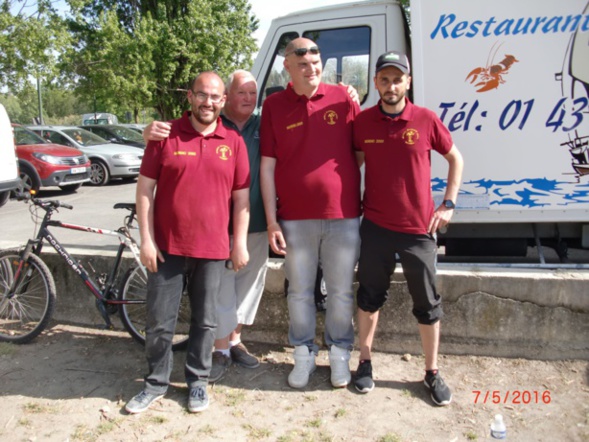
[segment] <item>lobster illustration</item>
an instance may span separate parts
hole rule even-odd
[[[465,80],[466,81],[470,80],[471,84],[475,83],[474,86],[479,88],[475,92],[485,92],[499,87],[499,85],[505,83],[503,77],[514,63],[519,61],[512,55],[505,55],[505,58],[497,64],[492,64],[495,57],[501,45],[500,45],[494,50],[495,44],[489,53],[488,62],[486,67],[479,67],[472,70],[467,76]]]

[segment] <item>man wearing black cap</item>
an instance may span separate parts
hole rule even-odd
[[[364,218],[360,229],[361,248],[358,272],[359,289],[357,294],[360,361],[354,380],[355,388],[362,393],[367,393],[373,389],[371,358],[371,349],[380,310],[387,298],[387,292],[398,254],[402,263],[403,271],[413,302],[413,313],[417,320],[425,358],[425,383],[436,405],[448,405],[453,395],[439,374],[437,361],[442,310],[440,296],[435,289],[436,231],[448,224],[453,214],[462,174],[463,160],[448,130],[433,111],[413,105],[405,95],[411,84],[409,61],[404,53],[388,51],[377,60],[374,82],[381,99],[377,105],[360,113],[354,122],[354,144],[359,163],[365,162],[365,189],[363,198]],[[438,208],[434,207],[431,190],[431,171],[430,154],[433,149],[448,161],[449,169],[444,201]]]

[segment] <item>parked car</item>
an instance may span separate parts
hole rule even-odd
[[[135,131],[125,126],[112,124],[94,124],[90,125],[81,125],[80,127],[89,131],[107,140],[112,143],[121,144],[137,147],[145,148],[146,144],[142,136]]]
[[[148,124],[138,123],[124,123],[126,124],[122,124],[122,126],[126,127],[135,131],[139,133],[139,134],[143,134],[143,131],[147,125]]]
[[[73,191],[77,189],[85,182],[90,181],[91,164],[87,156],[80,150],[62,145],[48,143],[34,132],[20,125],[13,124],[14,137],[18,159],[23,190],[38,190],[42,187],[58,186],[63,190]]]
[[[20,181],[18,171],[18,167],[11,124],[7,114],[3,105],[0,103],[0,207],[4,205],[8,201],[11,192],[19,187]]]
[[[110,143],[106,140],[82,128],[69,126],[29,126],[29,128],[45,139],[53,143],[65,145],[79,149],[87,155],[91,163],[90,183],[94,185],[105,185],[113,178],[121,178],[125,180],[133,180],[138,176],[143,152],[140,148],[133,147]]]

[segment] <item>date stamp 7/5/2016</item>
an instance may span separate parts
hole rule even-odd
[[[550,391],[548,390],[541,391],[537,390],[509,390],[505,391],[493,390],[472,390],[474,397],[474,404],[509,404],[513,405],[530,404],[549,404],[552,400]]]

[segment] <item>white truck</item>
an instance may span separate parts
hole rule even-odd
[[[547,245],[555,248],[562,260],[566,261],[567,245],[589,248],[589,0],[411,0],[410,27],[399,2],[391,0],[365,0],[293,13],[273,20],[253,67],[260,90],[260,105],[268,94],[286,87],[288,76],[283,68],[284,48],[293,38],[304,36],[318,42],[324,67],[323,81],[331,83],[343,82],[354,85],[360,93],[362,108],[375,105],[379,98],[373,84],[375,62],[379,55],[390,50],[406,51],[411,58],[413,102],[436,111],[451,133],[465,160],[463,181],[451,227],[438,237],[449,255],[525,255],[528,245]],[[435,202],[442,200],[447,172],[446,163],[432,154],[432,190]]]

